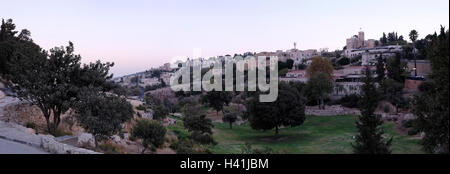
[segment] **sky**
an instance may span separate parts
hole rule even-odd
[[[295,41],[298,49],[315,49],[326,48],[330,50],[343,49],[346,39],[356,34],[361,28],[365,33],[366,39],[379,39],[383,33],[395,31],[407,38],[410,30],[417,29],[420,38],[439,30],[440,26],[449,27],[449,0],[346,0],[342,1],[330,0],[189,0],[65,0],[0,0],[0,18],[13,19],[18,29],[27,29],[31,31],[32,39],[44,49],[67,45],[70,40],[75,44],[75,52],[83,57],[82,62],[86,63],[98,60],[116,63],[111,71],[116,77],[157,67],[178,57],[192,57],[194,50],[201,50],[201,56],[207,58],[221,55],[250,52],[285,50],[292,49]]]

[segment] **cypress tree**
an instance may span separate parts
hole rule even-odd
[[[363,80],[364,84],[361,89],[361,93],[360,108],[361,114],[358,121],[356,122],[356,126],[359,132],[356,137],[356,144],[352,144],[354,149],[354,153],[359,154],[391,154],[389,147],[391,145],[392,139],[384,140],[383,136],[384,132],[380,127],[383,123],[380,115],[373,114],[377,106],[379,97],[378,98],[377,91],[375,85],[375,81],[372,76],[372,74],[366,65],[365,77]]]

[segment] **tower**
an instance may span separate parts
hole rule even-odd
[[[365,43],[365,40],[364,33],[361,29],[358,34],[358,39],[359,43],[358,46],[362,48],[366,47],[365,46],[364,41]]]

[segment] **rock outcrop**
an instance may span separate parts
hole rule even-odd
[[[86,146],[91,147],[95,147],[95,139],[93,135],[88,133],[85,133],[81,134],[78,138],[77,146],[78,145],[80,147],[84,147]]]
[[[41,148],[48,152],[56,154],[100,154],[100,153],[86,149],[74,147],[66,144],[57,142],[53,136],[49,135],[40,135],[41,137]]]

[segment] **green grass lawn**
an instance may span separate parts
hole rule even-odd
[[[246,143],[250,143],[254,147],[258,148],[269,147],[277,153],[300,154],[343,154],[352,153],[351,143],[355,141],[351,138],[356,134],[357,130],[355,126],[356,116],[330,116],[326,117],[308,116],[304,124],[300,126],[292,128],[291,127],[281,128],[279,138],[274,139],[274,131],[259,131],[251,129],[247,123],[240,126],[234,125],[232,130],[229,129],[229,125],[225,123],[214,123],[214,138],[218,143],[218,145],[210,147],[213,152],[219,154],[240,154],[242,146]],[[391,147],[393,153],[402,154],[409,154],[424,153],[418,142],[419,140],[411,136],[403,135],[396,131],[394,123],[386,122],[383,127],[387,136],[393,136],[393,143]],[[187,134],[183,128],[182,120],[180,120],[174,125],[169,127],[169,130],[176,130]]]

